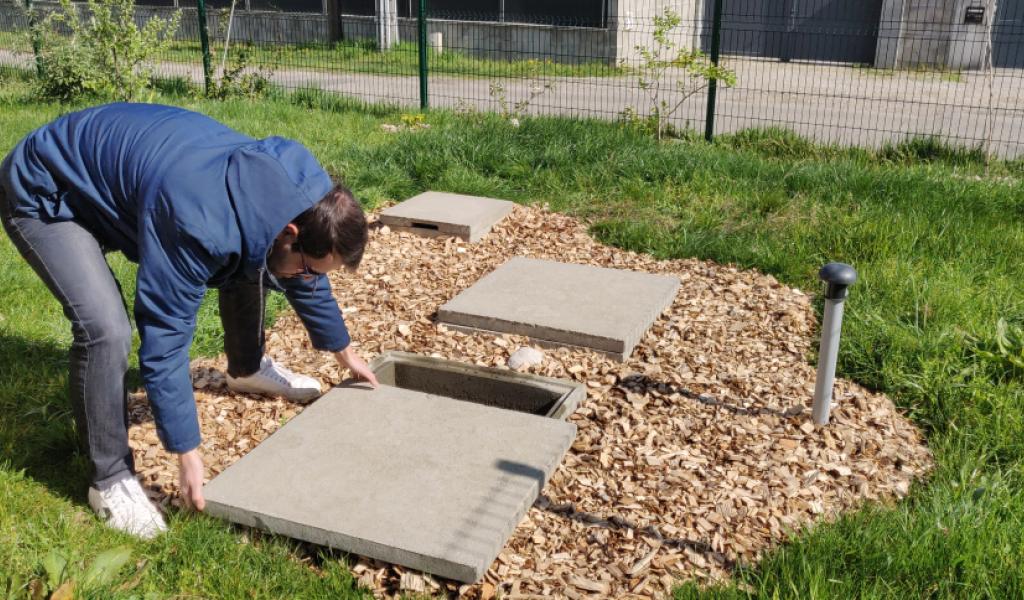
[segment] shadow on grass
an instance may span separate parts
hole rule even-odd
[[[26,475],[48,487],[53,494],[84,503],[92,471],[88,455],[80,443],[68,394],[68,348],[53,342],[27,339],[6,333],[0,334],[0,392],[0,461],[17,470],[25,469]],[[131,368],[125,378],[128,389],[136,389],[141,381],[137,368]]]

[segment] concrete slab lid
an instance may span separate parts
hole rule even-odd
[[[450,235],[462,238],[471,242],[476,242],[485,235],[512,210],[514,203],[504,200],[442,192],[428,191],[386,209],[380,215],[381,222],[393,228],[429,236],[438,235]]]
[[[333,389],[205,486],[206,513],[249,526],[467,582],[477,581],[491,564],[572,443],[577,428],[564,421],[483,406],[387,386],[374,391],[362,385]]]
[[[541,343],[580,346],[594,349],[624,360],[657,317],[673,302],[680,285],[678,277],[518,257],[514,257],[439,308],[438,321],[459,328],[525,335]]]

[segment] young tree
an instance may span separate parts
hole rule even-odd
[[[733,71],[714,64],[698,49],[681,48],[673,38],[682,21],[679,15],[666,8],[662,15],[654,17],[653,46],[636,45],[642,61],[638,69],[638,85],[648,99],[649,114],[654,122],[657,138],[662,139],[669,120],[689,98],[708,87],[710,81],[717,80],[728,86],[735,85],[736,77]],[[670,74],[675,76],[674,85],[666,80]]]

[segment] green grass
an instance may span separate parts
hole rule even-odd
[[[887,69],[877,68],[866,65],[855,65],[854,68],[860,73],[867,76],[886,78],[900,75],[904,75],[920,79],[937,79],[953,83],[959,83],[963,81],[963,73],[959,70],[954,70],[947,68],[922,65],[897,69]]]
[[[233,42],[229,54],[229,60],[236,60],[240,53],[244,53],[250,66],[257,67],[261,66],[274,71],[297,69],[367,73],[397,76],[417,76],[419,72],[418,46],[409,42],[401,43],[386,52],[377,52],[375,40],[357,40],[325,44],[260,44]],[[446,49],[440,54],[432,50],[428,51],[428,66],[430,74],[488,78],[554,77],[613,77],[630,75],[631,69],[595,60],[574,64],[555,62],[550,59],[498,60],[476,57],[456,49]],[[202,65],[201,44],[197,41],[176,41],[155,60],[160,61]],[[27,33],[0,31],[0,48],[22,52],[32,52],[31,44]],[[212,64],[216,68],[222,62],[223,40],[211,39]]]
[[[819,290],[815,271],[827,260],[850,261],[861,273],[847,306],[839,373],[889,394],[926,432],[938,464],[929,481],[897,505],[870,506],[804,533],[757,564],[740,567],[734,585],[702,590],[684,583],[677,596],[796,598],[1020,598],[1024,589],[1024,383],[1018,373],[986,358],[978,347],[992,348],[998,320],[1024,324],[1024,161],[985,163],[976,151],[952,150],[930,140],[915,140],[876,152],[816,146],[786,132],[771,130],[721,137],[714,146],[688,140],[659,143],[607,122],[525,118],[518,129],[493,116],[430,112],[428,130],[385,134],[379,124],[399,122],[401,113],[384,108],[368,110],[354,102],[305,92],[261,102],[233,101],[217,103],[178,96],[156,98],[202,111],[256,137],[275,134],[299,139],[370,204],[433,189],[540,202],[593,221],[595,235],[609,243],[666,258],[696,256],[760,269],[806,291]],[[135,591],[231,598],[250,585],[253,597],[346,595],[354,589],[334,555],[319,558],[320,572],[299,564],[307,551],[275,538],[243,545],[230,527],[202,517],[177,517],[171,535],[150,544],[136,543],[102,529],[83,512],[84,463],[76,451],[65,396],[64,349],[70,338],[58,307],[5,240],[0,243],[0,415],[0,572],[34,573],[51,546],[83,559],[125,542],[148,564]],[[8,78],[0,92],[0,150],[6,150],[23,134],[60,113],[60,108],[30,99],[24,81]],[[197,352],[215,353],[221,344],[214,310],[208,303],[200,317]],[[130,283],[132,266],[115,260],[115,270]],[[120,581],[130,581],[134,567],[128,567]]]

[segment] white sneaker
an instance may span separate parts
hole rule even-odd
[[[270,357],[264,357],[261,361],[261,367],[259,371],[249,376],[237,378],[227,375],[227,384],[230,389],[237,392],[282,396],[287,400],[300,402],[311,400],[320,396],[322,392],[319,382],[313,378],[295,373],[277,364]]]
[[[167,530],[167,526],[162,515],[149,499],[133,475],[119,481],[109,488],[103,491],[90,487],[88,494],[89,504],[93,509],[108,526],[145,539],[150,539]]]

